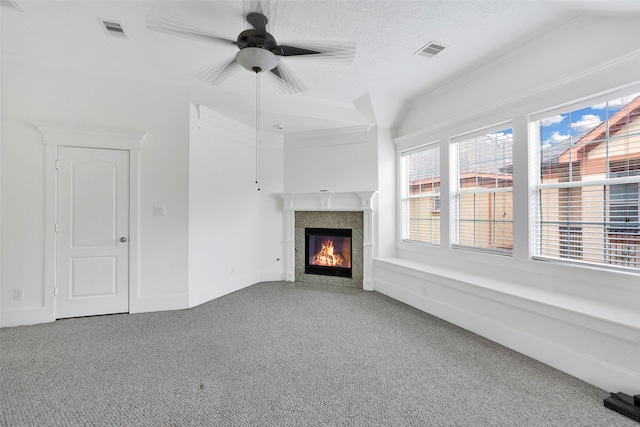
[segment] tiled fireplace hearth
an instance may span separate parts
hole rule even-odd
[[[284,193],[280,195],[284,202],[285,221],[284,228],[284,256],[286,280],[360,288],[373,291],[372,266],[375,239],[373,221],[374,210],[373,201],[376,191],[368,192],[348,192]],[[314,229],[333,229],[350,230],[351,240],[351,277],[345,277],[305,272],[305,238],[305,231]]]

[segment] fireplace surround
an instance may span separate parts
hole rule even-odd
[[[363,213],[358,211],[297,211],[295,215],[295,234],[294,238],[295,248],[294,253],[295,275],[295,281],[318,284],[322,284],[363,289]],[[309,270],[307,266],[308,262],[306,250],[306,242],[309,229],[316,230],[344,230],[343,234],[350,234],[352,250],[350,255],[351,261],[350,275],[342,274],[344,270],[331,269]]]
[[[373,203],[376,192],[323,192],[314,193],[281,193],[280,196],[283,200],[284,220],[284,256],[285,280],[292,282],[299,281],[360,288],[366,290],[374,290],[372,275],[375,238],[374,215],[375,211]],[[304,265],[305,255],[305,228],[348,228],[352,230],[352,278],[311,274],[306,274]]]

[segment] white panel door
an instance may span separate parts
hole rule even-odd
[[[56,241],[56,296],[55,300],[56,318],[61,318],[129,312],[129,252],[128,248],[129,228],[129,151],[65,147],[58,147],[58,213]]]

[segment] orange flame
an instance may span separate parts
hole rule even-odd
[[[314,255],[313,262],[314,265],[328,266],[339,267],[349,267],[349,263],[344,257],[337,253],[334,253],[334,246],[333,241],[329,240],[322,243],[320,251]]]

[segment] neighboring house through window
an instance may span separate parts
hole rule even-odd
[[[543,257],[635,268],[640,269],[639,197],[640,173],[640,96],[633,95],[577,108],[569,108],[543,117],[531,122],[530,134],[536,170],[533,256]]]
[[[440,240],[440,159],[439,144],[435,143],[403,154],[401,159],[402,181],[402,237],[404,241],[421,242],[435,244],[439,244]]]
[[[440,212],[440,204],[441,202],[440,195],[437,195],[433,197],[433,202],[432,213],[437,214],[441,213]]]
[[[513,170],[512,157],[513,137],[511,128],[499,127],[497,131],[489,131],[485,130],[453,139],[451,144],[452,196],[452,242],[455,247],[468,248],[510,255],[513,248],[513,186],[512,182]]]

